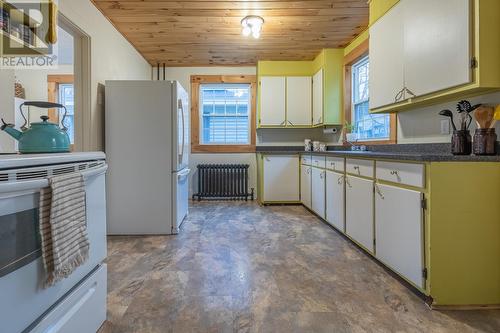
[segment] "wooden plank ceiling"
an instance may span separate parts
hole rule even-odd
[[[126,0],[92,0],[97,7],[152,65],[163,62],[168,66],[242,65],[255,65],[258,60],[311,60],[324,48],[335,48],[344,46],[368,26],[368,7],[367,0],[309,0],[305,1],[283,0],[246,1],[242,0],[222,1],[201,0],[197,1],[144,0],[140,1]],[[240,20],[247,15],[258,15],[263,17],[265,21],[260,39],[242,36]]]

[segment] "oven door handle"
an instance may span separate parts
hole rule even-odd
[[[108,164],[104,164],[104,165],[98,168],[91,169],[83,171],[81,173],[85,180],[91,177],[94,177],[102,174],[106,172],[108,168]]]
[[[0,194],[7,193],[17,192],[22,191],[38,191],[50,185],[47,179],[36,179],[34,180],[15,182],[0,183]],[[86,170],[81,172],[85,180],[86,179],[105,173],[108,168],[108,164],[106,164],[98,168]]]

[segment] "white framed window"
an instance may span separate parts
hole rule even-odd
[[[355,138],[360,141],[375,140],[386,140],[390,138],[390,115],[386,114],[369,114],[369,57],[367,56],[355,62],[352,66],[352,95],[351,106],[352,104],[351,116],[352,128],[351,133],[355,133]]]
[[[208,83],[200,85],[200,94],[199,109],[200,124],[199,128],[200,134],[200,143],[204,145],[246,145],[251,143],[250,129],[251,99],[251,84],[227,83]]]

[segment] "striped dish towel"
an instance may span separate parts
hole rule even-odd
[[[39,212],[40,228],[43,261],[47,276],[45,287],[49,287],[58,281],[68,276],[88,259],[89,251],[89,244],[86,223],[85,187],[83,176],[78,172],[48,178],[49,186],[40,191],[40,208]]]

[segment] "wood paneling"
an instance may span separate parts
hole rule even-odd
[[[251,1],[236,0],[228,1],[217,1],[203,0],[199,1],[123,0],[92,0],[96,6],[151,64],[164,63],[168,66],[241,65],[255,65],[258,60],[312,60],[324,48],[343,47],[368,26],[368,5],[366,0],[320,0],[298,1],[293,0]],[[240,20],[247,15],[261,15],[265,21],[260,40],[242,36]]]

